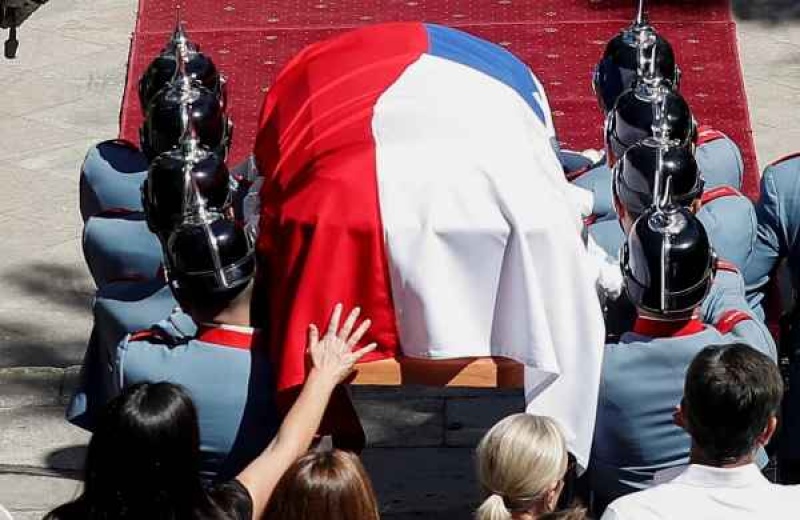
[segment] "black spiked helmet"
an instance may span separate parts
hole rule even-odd
[[[160,90],[147,105],[144,123],[140,130],[140,139],[141,149],[150,162],[157,156],[177,146],[192,124],[200,144],[219,154],[223,159],[226,157],[231,136],[232,124],[225,114],[223,102],[211,91],[190,76],[186,69],[187,61],[184,46],[178,46],[176,53],[177,68],[175,76],[168,85]]]
[[[199,145],[195,139],[189,138],[182,143],[181,148],[176,148],[161,154],[154,159],[148,169],[148,176],[142,187],[143,206],[148,226],[151,232],[161,235],[168,233],[177,227],[201,205],[209,212],[223,214],[230,206],[232,194],[228,169],[220,156]]]
[[[643,140],[628,149],[619,161],[613,166],[612,187],[614,194],[621,205],[633,215],[640,215],[654,203],[653,195],[656,190],[666,196],[667,201],[679,206],[689,206],[694,200],[702,195],[704,183],[691,148],[650,137]]]
[[[642,82],[632,89],[627,90],[619,97],[613,110],[609,111],[606,121],[605,135],[607,159],[609,165],[613,165],[632,145],[650,136],[671,142],[677,145],[690,147],[693,151],[697,136],[696,124],[686,100],[678,93],[662,85],[653,85]]]
[[[650,208],[637,219],[623,248],[620,260],[627,294],[636,307],[665,318],[682,319],[690,317],[698,305],[702,303],[712,284],[716,262],[706,231],[698,219],[685,208],[670,206],[663,209],[656,207]]]
[[[221,102],[207,89],[187,76],[182,76],[160,91],[149,104],[145,121],[140,131],[141,149],[150,162],[160,154],[170,150],[179,144],[181,137],[185,134],[190,123],[194,125],[199,143],[225,158],[231,138],[232,126],[224,111]]]
[[[636,18],[631,25],[623,30],[608,42],[602,58],[595,68],[593,79],[593,87],[600,106],[604,113],[609,112],[622,92],[634,86],[639,76],[643,56],[654,57],[653,63],[649,64],[655,75],[663,83],[677,90],[680,78],[680,71],[676,63],[675,55],[671,45],[647,21],[644,10],[644,0],[640,0]]]
[[[185,59],[185,68],[186,74],[212,92],[224,105],[226,96],[225,87],[225,81],[211,59],[200,51],[199,47],[189,40],[182,24],[179,20],[171,38],[159,55],[149,65],[140,79],[138,87],[139,98],[142,111],[146,114],[149,103],[160,90],[165,87],[176,76],[180,58]]]
[[[166,244],[167,275],[172,289],[178,298],[189,300],[235,290],[240,288],[252,279],[255,269],[255,260],[252,241],[241,224],[218,215],[205,214],[201,212],[199,216],[179,226],[168,238]]]

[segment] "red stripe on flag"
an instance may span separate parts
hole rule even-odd
[[[263,107],[254,151],[259,170],[266,177],[261,193],[262,210],[258,246],[261,289],[266,294],[271,346],[277,368],[279,390],[301,384],[305,376],[305,341],[309,322],[324,328],[335,303],[342,302],[348,309],[358,305],[373,324],[364,342],[377,342],[379,347],[367,360],[394,357],[399,347],[378,196],[375,143],[372,132],[373,109],[378,99],[427,48],[427,36],[423,24],[407,23],[365,28],[306,48],[286,66],[268,93]]]

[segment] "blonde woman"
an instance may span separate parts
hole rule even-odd
[[[557,424],[551,418],[524,414],[516,414],[505,418],[490,429],[478,445],[477,452],[478,478],[484,492],[487,496],[476,512],[476,520],[539,520],[550,517],[556,508],[564,483],[563,479],[567,470],[568,458],[564,438]],[[583,512],[576,510],[570,512],[569,518],[582,518]]]

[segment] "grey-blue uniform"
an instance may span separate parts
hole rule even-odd
[[[699,133],[699,143],[694,154],[699,168],[703,175],[706,190],[711,190],[728,185],[737,190],[741,189],[744,168],[741,153],[737,145],[725,134],[709,128],[700,128]],[[612,173],[604,160],[595,163],[575,152],[561,151],[560,158],[568,179],[572,183],[593,193],[594,199],[593,213],[599,221],[614,214],[612,190]]]
[[[100,143],[90,148],[85,157],[80,176],[80,211],[84,221],[95,215],[102,214],[110,214],[117,211],[132,212],[142,211],[141,193],[140,188],[147,175],[148,164],[144,155],[131,143],[121,140],[109,140]]]
[[[90,217],[85,223],[83,233],[83,250],[86,263],[97,287],[101,287],[108,283],[119,280],[147,280],[159,277],[162,264],[162,249],[157,237],[150,232],[142,212],[127,212],[121,211],[110,214],[100,214]]]
[[[155,323],[162,322],[160,327],[170,330],[172,335],[189,337],[195,333],[196,327],[191,318],[178,308],[171,292],[163,280],[153,279],[142,281],[117,281],[101,286],[96,293],[93,305],[93,328],[84,358],[78,386],[67,409],[67,419],[74,424],[92,430],[96,416],[113,394],[111,372],[117,344],[129,333],[147,328]]]
[[[258,333],[249,328],[201,325],[195,336],[188,338],[174,335],[171,330],[157,325],[149,330],[127,336],[120,344],[116,352],[113,378],[116,390],[144,381],[167,381],[182,385],[191,395],[197,409],[200,429],[201,469],[206,478],[231,479],[263,450],[274,435],[280,422],[274,401],[274,382],[265,345],[260,342]]]
[[[761,195],[756,207],[758,219],[758,234],[754,257],[744,273],[745,280],[754,287],[759,297],[763,297],[768,282],[781,260],[785,258],[795,290],[800,280],[800,154],[794,154],[772,163],[764,170],[761,181]],[[795,460],[800,459],[800,420],[800,413],[793,413],[800,405],[800,340],[797,336],[800,331],[795,324],[790,336],[785,340],[788,347],[787,352],[790,358],[789,378],[790,382],[783,421],[784,429],[782,451],[785,456]]]
[[[724,292],[707,311],[710,325],[706,325],[697,318],[677,322],[637,319],[632,332],[624,334],[618,343],[606,345],[603,365],[593,448],[588,473],[589,482],[599,503],[604,506],[617,497],[649,486],[655,472],[688,463],[690,440],[685,432],[673,424],[672,415],[682,396],[686,369],[696,354],[706,346],[735,341],[745,343],[776,359],[776,347],[768,331],[753,315],[743,297],[743,283],[738,272],[721,270],[716,276],[723,279],[717,286]],[[760,461],[765,462],[763,452]]]
[[[763,291],[780,260],[785,258],[795,284],[800,280],[800,199],[800,153],[779,160],[769,165],[762,174],[760,198],[756,206],[758,225],[757,239],[753,259],[743,273],[746,282],[758,290]]]

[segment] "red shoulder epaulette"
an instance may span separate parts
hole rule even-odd
[[[736,196],[742,196],[741,192],[730,186],[723,185],[704,191],[701,197],[701,202],[705,204],[709,203],[715,200],[723,197]]]
[[[161,329],[154,327],[149,329],[138,331],[130,334],[128,342],[135,341],[143,341],[154,340],[160,342],[169,342],[169,339]]]
[[[708,126],[703,126],[698,129],[697,147],[698,146],[709,143],[717,140],[726,138],[725,134]]]
[[[768,165],[768,167],[776,166],[777,165],[781,163],[795,158],[800,157],[800,152],[794,152],[778,159]]]
[[[729,310],[722,315],[715,325],[715,328],[722,334],[728,334],[734,329],[736,325],[744,321],[751,320],[751,316],[745,312],[740,310]]]
[[[733,263],[723,259],[718,259],[716,266],[718,270],[720,270],[732,272],[739,273],[738,267]]]
[[[568,182],[572,182],[579,178],[586,173],[594,168],[597,164],[590,164],[581,168],[570,172],[565,172],[565,176]]]

